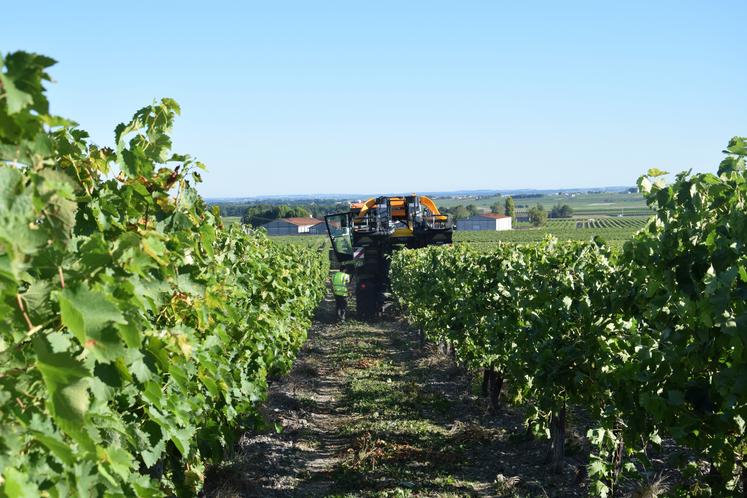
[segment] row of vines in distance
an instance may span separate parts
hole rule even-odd
[[[557,471],[563,464],[567,407],[581,407],[594,421],[587,437],[594,448],[588,466],[593,495],[611,496],[623,476],[639,477],[653,470],[647,452],[668,437],[696,458],[684,458],[679,467],[682,479],[678,494],[688,496],[733,496],[747,478],[747,447],[744,436],[747,417],[747,214],[747,175],[745,171],[746,140],[734,137],[716,174],[679,174],[670,186],[665,184],[660,171],[652,170],[638,182],[656,216],[615,254],[602,241],[562,241],[552,238],[526,245],[496,243],[492,251],[479,252],[468,244],[398,252],[392,260],[392,287],[410,322],[433,340],[451,342],[459,359],[471,369],[485,369],[495,408],[503,379],[509,377],[514,399],[527,405],[529,425],[539,434],[549,434],[551,463]]]
[[[195,496],[201,487],[205,466],[221,458],[241,428],[258,421],[257,405],[266,394],[268,374],[286,371],[306,336],[312,314],[321,297],[329,263],[325,253],[298,246],[291,252],[260,234],[248,234],[237,225],[225,228],[217,212],[209,210],[195,189],[202,165],[185,155],[172,153],[169,132],[180,107],[168,98],[138,111],[128,123],[116,127],[114,149],[98,147],[73,122],[50,114],[43,86],[53,59],[18,51],[0,59],[0,387],[0,496]]]
[[[627,228],[635,230],[642,228],[646,224],[648,217],[632,217],[630,218],[603,218],[579,220],[574,220],[574,227],[579,229],[586,228],[595,228],[599,229],[616,228]]]
[[[549,227],[545,229],[519,229],[507,231],[458,231],[454,233],[453,241],[457,244],[466,244],[484,251],[490,251],[500,242],[523,244],[527,243],[538,242],[550,235],[560,240],[568,240],[585,241],[595,237],[599,237],[618,250],[626,241],[631,239],[637,230],[633,228],[555,228]]]

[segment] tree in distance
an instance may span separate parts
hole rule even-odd
[[[247,208],[242,218],[242,223],[257,227],[279,218],[300,217],[307,217],[311,216],[308,210],[300,206],[276,205],[257,205]]]
[[[537,227],[542,226],[546,223],[548,215],[544,208],[541,204],[537,204],[537,205],[529,209],[528,213],[529,219],[533,226]]]
[[[549,218],[571,218],[573,214],[573,209],[567,204],[562,205],[558,203],[550,210]]]
[[[507,217],[508,216],[514,217],[515,211],[515,204],[513,198],[509,196],[509,197],[506,198],[504,205],[504,213]]]
[[[470,217],[470,211],[462,205],[458,205],[448,209],[448,213],[450,213],[454,219],[464,219]]]
[[[515,204],[513,199],[510,195],[505,199],[504,208],[504,215],[512,217],[512,226],[515,222]]]

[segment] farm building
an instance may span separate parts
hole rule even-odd
[[[509,216],[498,214],[487,213],[474,216],[464,219],[457,220],[457,230],[472,231],[481,230],[496,231],[511,230],[512,226],[512,218]]]
[[[262,225],[267,231],[268,235],[298,235],[310,233],[311,229],[323,222],[311,217],[295,217],[291,218],[285,218],[277,219],[263,225]]]
[[[327,231],[326,224],[323,220],[318,223],[310,227],[308,233],[314,235],[327,235]]]

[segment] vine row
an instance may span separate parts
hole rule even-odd
[[[557,471],[563,464],[567,408],[580,406],[594,422],[587,435],[594,448],[587,466],[594,495],[611,496],[623,476],[653,472],[647,453],[668,438],[687,450],[679,466],[686,496],[732,495],[739,489],[745,490],[747,446],[744,439],[747,402],[747,184],[745,138],[732,138],[716,174],[680,173],[667,185],[662,171],[651,169],[638,183],[655,215],[619,252],[612,252],[599,237],[588,242],[560,241],[550,237],[538,243],[521,245],[500,243],[490,252],[480,252],[467,244],[397,252],[390,268],[393,290],[410,322],[430,340],[450,343],[460,361],[473,370],[485,370],[485,383],[493,409],[498,409],[503,378],[510,378],[512,401],[526,405],[531,429],[550,438],[550,466]]]
[[[53,59],[19,51],[0,58],[0,496],[194,496],[201,487],[205,465],[220,459],[241,429],[258,421],[257,406],[266,395],[268,374],[286,372],[305,338],[313,311],[322,296],[328,268],[327,255],[308,248],[280,248],[262,234],[248,233],[237,226],[224,227],[217,212],[210,210],[195,189],[203,165],[188,156],[171,152],[170,131],[180,107],[168,98],[138,110],[130,121],[116,127],[114,148],[96,146],[72,121],[50,114],[44,87]]]

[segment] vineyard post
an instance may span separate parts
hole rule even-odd
[[[493,415],[498,412],[500,407],[500,396],[504,379],[503,373],[497,370],[492,366],[489,371],[489,403],[490,411]]]
[[[562,466],[565,456],[566,415],[566,406],[563,402],[562,408],[552,411],[550,427],[551,438],[549,459],[550,461],[550,468],[552,472],[559,473],[562,471]]]

